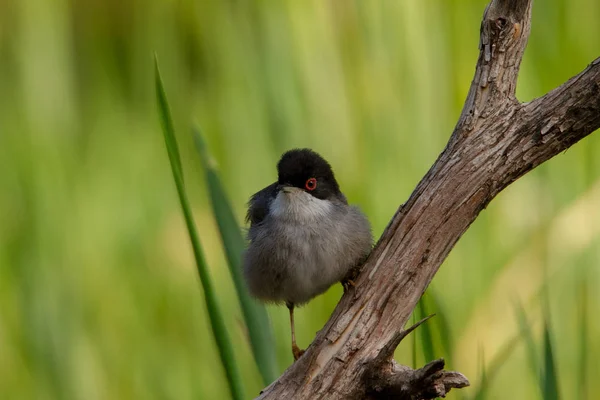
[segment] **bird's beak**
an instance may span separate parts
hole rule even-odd
[[[294,193],[300,191],[300,189],[295,187],[291,186],[282,185],[281,189],[284,193],[289,194]]]

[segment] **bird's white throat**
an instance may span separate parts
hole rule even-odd
[[[331,201],[319,199],[311,195],[300,189],[294,188],[287,188],[280,191],[270,205],[270,212],[273,217],[278,218],[293,220],[300,222],[308,222],[315,221],[330,215],[333,210],[334,205]]]

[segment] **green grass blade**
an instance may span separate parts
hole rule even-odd
[[[493,380],[514,351],[516,347],[524,336],[524,332],[521,331],[507,342],[503,346],[500,351],[497,352],[494,358],[490,361],[489,366],[486,368],[483,358],[483,350],[480,351],[481,357],[481,361],[480,370],[481,368],[480,380],[477,391],[472,398],[475,400],[482,400],[486,398],[486,394]]]
[[[265,308],[250,297],[242,277],[241,255],[246,245],[216,169],[215,164],[212,159],[199,129],[194,128],[193,133],[195,144],[200,157],[205,174],[212,206],[226,254],[231,275],[237,292],[250,340],[251,346],[257,366],[266,386],[278,377],[278,369],[272,331]]]
[[[481,400],[485,399],[485,397],[488,385],[487,382],[487,372],[486,370],[484,353],[481,343],[478,349],[478,357],[479,379],[479,383],[477,391],[472,399]]]
[[[436,315],[437,319],[437,324],[439,324],[440,340],[443,349],[443,353],[448,365],[452,365],[454,344],[449,321],[443,305],[435,291],[429,290],[427,295],[433,306],[433,311]]]
[[[413,369],[418,369],[417,364],[417,334],[413,332],[412,339],[412,350],[411,348],[412,354],[412,365]],[[414,310],[413,309],[412,320],[412,324],[414,325],[417,321],[416,314]]]
[[[587,303],[588,293],[588,282],[585,275],[584,271],[582,279],[580,283],[579,296],[579,317],[580,323],[579,332],[580,336],[579,345],[579,353],[578,384],[579,400],[585,400],[589,397],[587,395],[588,373],[587,369],[588,359],[588,354],[590,350],[590,346],[588,338],[588,328],[587,311],[588,307]]]
[[[559,398],[558,383],[557,374],[554,357],[554,353],[551,338],[549,323],[549,319],[545,317],[544,328],[544,337],[543,341],[544,351],[544,370],[542,378],[542,384],[543,398],[546,400],[558,400]]]
[[[535,377],[539,377],[540,370],[537,353],[536,346],[533,336],[531,328],[525,312],[520,302],[515,302],[514,306],[516,315],[520,328],[522,334],[525,341],[526,351],[527,351],[530,367]]]
[[[434,360],[435,356],[433,340],[432,332],[430,324],[423,324],[421,328],[421,344],[426,363]],[[430,314],[427,305],[426,294],[420,298],[419,305],[420,318],[423,318]]]
[[[232,398],[238,400],[244,398],[241,378],[235,361],[233,347],[229,338],[222,315],[218,305],[215,291],[206,264],[194,222],[191,210],[184,186],[182,167],[169,108],[158,65],[158,61],[155,54],[155,78],[156,92],[165,142],[178,194],[191,242],[201,283],[203,287],[206,305],[213,333],[222,363],[226,373]]]

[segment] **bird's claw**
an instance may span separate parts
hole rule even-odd
[[[356,285],[356,283],[351,279],[344,279],[341,283],[343,287],[345,293],[350,290],[350,287],[355,287]]]
[[[294,357],[294,361],[297,361],[305,352],[306,351],[301,349],[297,346],[293,345],[292,347],[293,357]]]

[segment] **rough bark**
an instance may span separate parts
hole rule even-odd
[[[391,359],[394,349],[407,332],[402,330],[417,302],[453,246],[478,215],[501,190],[538,165],[565,150],[600,127],[600,58],[591,63],[583,72],[544,96],[528,103],[521,103],[514,97],[519,67],[529,34],[532,0],[493,0],[486,8],[481,26],[480,53],[474,78],[460,118],[445,149],[404,205],[400,206],[362,269],[354,288],[344,295],[329,320],[303,356],[261,394],[260,399],[330,399],[397,398],[416,399],[443,396],[449,388],[469,385],[465,377],[457,373],[442,371],[443,362],[436,361],[419,370],[400,366]]]

